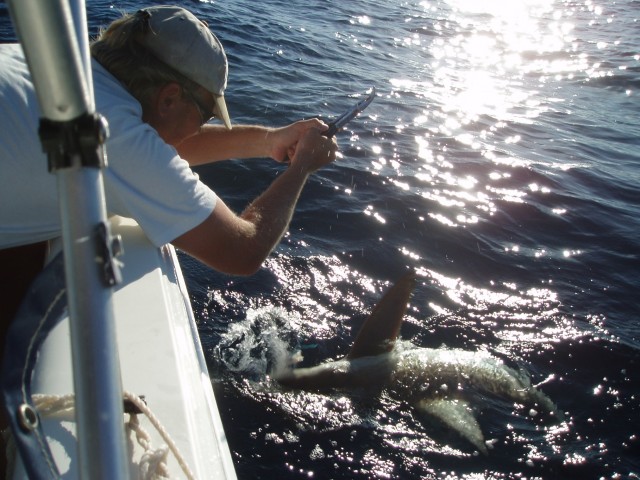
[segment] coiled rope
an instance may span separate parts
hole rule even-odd
[[[128,413],[129,419],[124,425],[129,432],[135,433],[136,441],[145,450],[139,462],[140,476],[141,480],[153,480],[170,478],[167,466],[168,453],[171,452],[188,480],[195,480],[195,477],[173,439],[147,405],[138,395],[125,391],[123,394],[124,400],[129,402],[134,406],[136,411],[146,416],[166,444],[154,449],[152,445],[151,438],[141,425],[137,413]],[[42,417],[71,417],[75,410],[75,395],[63,395],[33,394],[32,398],[35,408]]]

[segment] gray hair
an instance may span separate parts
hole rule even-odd
[[[106,69],[123,84],[126,89],[141,103],[143,110],[149,107],[152,96],[158,88],[169,83],[175,82],[190,91],[196,91],[198,85],[156,58],[153,54],[139,43],[139,39],[151,31],[148,15],[143,9],[133,14],[127,14],[111,23],[107,28],[102,30],[97,39],[92,42],[91,49],[92,56]]]

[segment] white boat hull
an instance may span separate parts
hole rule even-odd
[[[181,270],[173,247],[154,248],[134,221],[115,216],[111,220],[114,233],[122,235],[125,252],[119,259],[123,264],[123,282],[115,291],[114,302],[118,348],[124,390],[144,397],[148,406],[176,444],[195,478],[202,479],[214,478],[233,479],[236,475],[214,396]],[[44,343],[35,370],[32,385],[32,394],[67,395],[73,392],[68,319],[64,319],[50,334]],[[73,418],[43,418],[43,427],[62,478],[78,479],[75,428]],[[139,478],[139,463],[144,451],[131,432],[127,432],[131,465],[132,478]],[[145,417],[139,416],[141,424],[151,438],[151,446],[155,449],[166,443]],[[166,462],[171,478],[186,478],[174,456],[170,453]],[[27,478],[18,460],[13,478]]]

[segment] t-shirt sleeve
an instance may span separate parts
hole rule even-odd
[[[128,128],[118,125],[111,135],[106,145],[108,167],[105,171],[105,188],[108,212],[135,219],[152,242],[157,246],[170,242],[198,225],[208,217],[215,208],[217,197],[214,192],[200,181],[197,174],[191,169],[186,160],[182,159],[174,148],[164,143],[153,128],[139,121],[130,123]]]
[[[157,246],[170,242],[203,222],[215,208],[217,197],[211,189],[201,182],[186,160],[182,159],[174,148],[163,141],[155,129],[143,122],[141,105],[123,88],[121,84],[94,60],[93,67],[97,109],[108,121],[110,133],[106,143],[107,168],[103,172],[108,213],[132,218],[136,220],[150,240]]]

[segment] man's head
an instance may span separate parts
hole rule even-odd
[[[159,6],[146,8],[113,22],[92,45],[92,55],[109,71],[141,102],[146,116],[153,110],[157,95],[167,84],[177,84],[184,99],[192,100],[204,122],[214,115],[221,119],[227,127],[232,128],[223,95],[227,82],[228,68],[227,59],[221,44],[204,23],[182,7]]]

